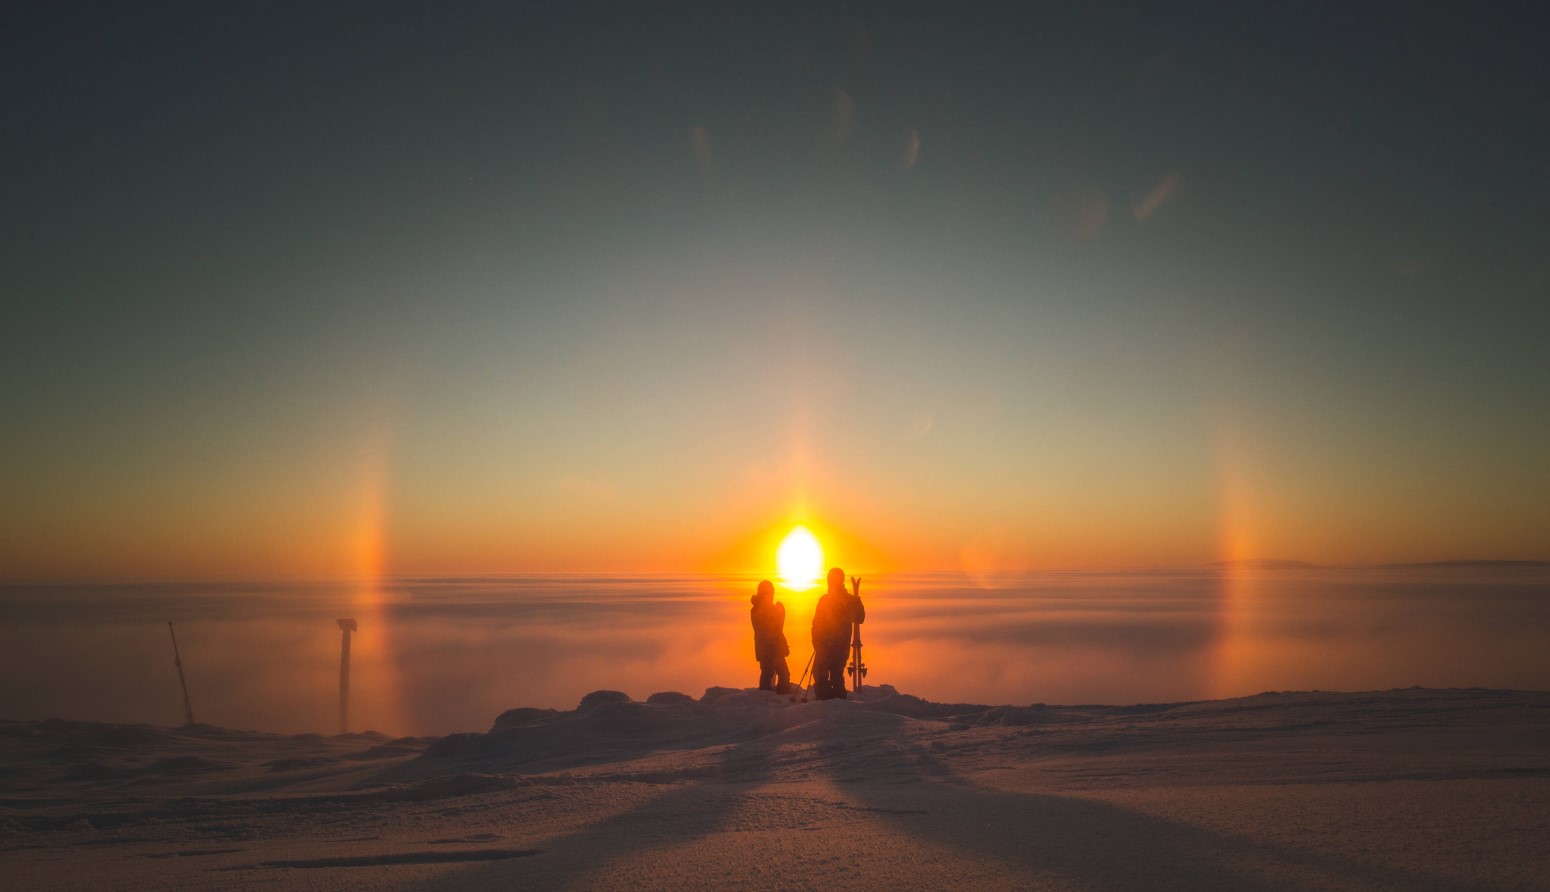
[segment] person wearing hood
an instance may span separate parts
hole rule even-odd
[[[827,577],[827,591],[817,602],[812,625],[812,638],[815,654],[813,667],[815,693],[818,700],[847,698],[845,675],[846,662],[856,627],[865,621],[865,608],[859,596],[860,584],[859,577],[854,582],[855,592],[846,591],[844,571],[837,567],[830,570]]]
[[[774,585],[767,580],[759,582],[756,592],[751,599],[751,621],[754,632],[755,656],[760,665],[759,690],[771,690],[772,679],[778,681],[773,690],[782,695],[787,694],[790,688],[789,669],[786,658],[790,651],[784,632],[785,606],[774,600]]]

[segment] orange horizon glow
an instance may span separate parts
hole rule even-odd
[[[513,477],[487,490],[450,482],[402,459],[387,463],[380,442],[402,442],[408,427],[399,416],[339,455],[336,474],[278,484],[284,468],[226,482],[221,503],[201,512],[190,502],[142,523],[124,498],[105,500],[98,511],[73,518],[45,502],[0,542],[0,578],[18,582],[57,581],[356,579],[366,585],[393,576],[549,573],[667,573],[783,575],[778,555],[784,537],[797,525],[810,530],[832,563],[865,573],[958,572],[987,587],[998,573],[1198,566],[1221,559],[1286,558],[1333,566],[1465,558],[1536,559],[1544,556],[1509,539],[1462,538],[1451,551],[1403,524],[1381,525],[1381,512],[1372,504],[1323,517],[1308,480],[1295,492],[1269,472],[1268,446],[1250,436],[1238,436],[1227,449],[1219,432],[1211,461],[1154,480],[1092,483],[1053,474],[1041,489],[1000,477],[974,477],[969,464],[942,468],[943,480],[918,475],[897,486],[894,475],[814,447],[804,413],[793,412],[782,462],[733,464],[724,489],[672,485],[689,471],[679,467],[616,474],[571,472]],[[361,496],[346,480],[374,477],[370,528],[379,550],[372,560],[361,559]],[[1353,522],[1388,536],[1354,549]],[[1439,516],[1415,510],[1406,517],[1414,525]]]
[[[350,730],[406,727],[402,683],[399,672],[399,660],[393,637],[393,626],[388,617],[388,595],[384,590],[391,545],[385,526],[390,492],[391,448],[386,435],[377,437],[363,466],[353,555],[356,583],[351,609],[359,627],[352,637],[351,709]]]

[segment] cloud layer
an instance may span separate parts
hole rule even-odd
[[[68,718],[174,724],[181,708],[165,622],[175,621],[197,719],[218,725],[290,732],[336,730],[340,615],[362,619],[353,650],[352,726],[419,734],[482,729],[502,710],[519,705],[569,708],[591,689],[619,689],[639,698],[664,689],[700,693],[706,686],[752,684],[755,677],[746,609],[754,580],[656,577],[523,577],[403,580],[375,589],[376,609],[362,614],[359,589],[341,585],[63,586],[9,588],[0,594],[0,671],[11,681],[0,694],[0,718]],[[1414,685],[1549,688],[1550,578],[1542,571],[1310,571],[1235,573],[1205,571],[896,577],[869,581],[865,636],[870,678],[937,701],[1023,704],[1170,701],[1289,689],[1373,689]],[[785,594],[794,674],[806,663],[813,594]]]

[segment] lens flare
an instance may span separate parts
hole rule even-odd
[[[784,587],[792,591],[805,591],[815,586],[824,573],[824,555],[819,540],[807,529],[799,524],[790,531],[779,546],[777,553],[777,565]]]

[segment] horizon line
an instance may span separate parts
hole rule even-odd
[[[258,583],[265,584],[359,584],[392,582],[555,578],[559,579],[698,578],[750,579],[773,578],[771,573],[725,570],[699,571],[626,570],[610,571],[533,571],[453,572],[411,572],[374,575],[316,575],[298,574],[209,576],[112,576],[0,577],[0,588],[40,585],[178,585]],[[1550,567],[1550,559],[1461,558],[1419,561],[1343,563],[1319,563],[1279,558],[1218,559],[1201,563],[1010,568],[998,570],[973,572],[959,568],[865,571],[868,575],[888,578],[932,576],[999,577],[1051,573],[1131,573],[1193,571],[1231,569],[1294,570],[1341,570],[1470,567]]]

